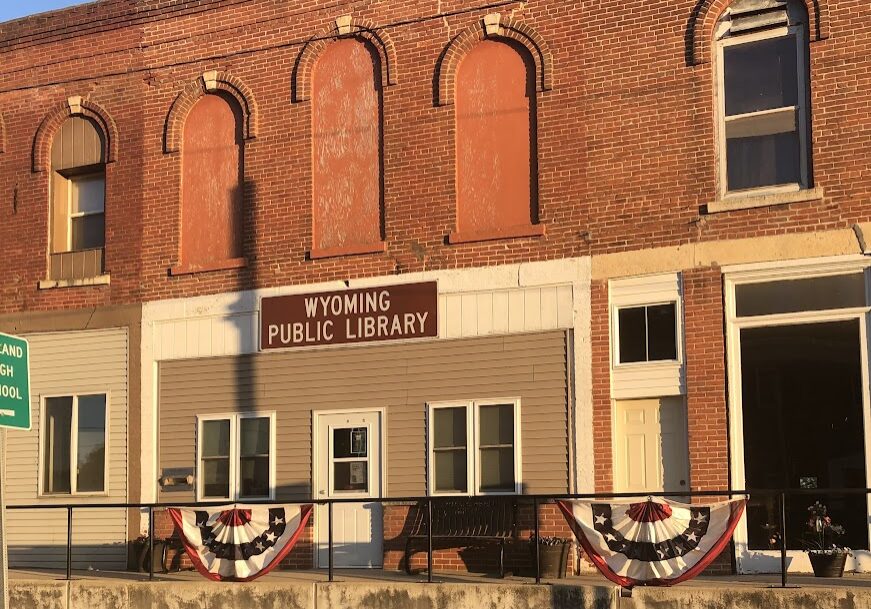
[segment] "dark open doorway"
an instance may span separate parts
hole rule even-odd
[[[747,488],[866,488],[861,357],[861,334],[859,320],[844,321],[743,329],[741,336],[742,399],[745,476]],[[788,548],[799,550],[808,517],[807,507],[818,500],[827,505],[833,520],[846,528],[846,534],[841,543],[854,549],[868,549],[867,499],[864,494],[848,496],[799,496],[788,499],[786,536]],[[748,513],[748,536],[751,549],[769,549],[780,517],[776,498],[752,497]]]

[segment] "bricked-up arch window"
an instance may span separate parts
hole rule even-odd
[[[796,191],[810,186],[808,59],[807,11],[803,3],[797,1],[777,2],[760,2],[756,0],[735,0],[719,20],[716,32],[720,150],[720,191],[722,196],[756,192]]]
[[[317,59],[312,76],[313,215],[312,222],[313,242],[310,254],[312,258],[383,251],[382,204],[382,88],[380,64],[376,53],[367,42],[356,38],[346,38],[331,43]]]
[[[484,40],[476,44],[460,61],[455,80],[457,229],[450,237],[451,242],[471,241],[540,234],[537,225],[536,95],[533,62],[527,50],[509,41]]]
[[[66,120],[53,138],[51,150],[51,184],[50,261],[49,278],[55,280],[71,280],[99,276],[103,271],[103,250],[105,243],[105,135],[93,120],[80,116],[73,116]]]
[[[219,94],[207,94],[197,101],[185,119],[181,148],[182,167],[181,252],[181,266],[173,268],[173,274],[229,268],[241,265],[243,253],[243,219],[242,214],[243,192],[243,159],[242,112],[236,101]]]

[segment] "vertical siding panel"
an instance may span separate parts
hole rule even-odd
[[[509,324],[508,331],[513,333],[516,332],[522,332],[525,328],[525,310],[524,312],[525,299],[523,290],[509,290],[508,300]]]
[[[541,329],[545,330],[549,330],[558,328],[558,314],[557,287],[545,287],[540,290]]]
[[[493,293],[493,324],[492,328],[494,333],[506,333],[509,328],[509,296],[507,292],[502,291]]]
[[[494,294],[490,292],[478,294],[476,301],[478,335],[482,336],[491,334],[493,331],[493,321],[494,305],[493,307]]]
[[[573,286],[558,286],[557,292],[558,328],[573,328]]]
[[[446,332],[445,337],[454,338],[461,336],[462,328],[462,309],[461,296],[456,294],[446,295]]]
[[[478,325],[477,294],[463,294],[461,297],[461,336],[467,337],[476,336],[478,333]]]

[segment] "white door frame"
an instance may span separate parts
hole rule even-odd
[[[813,259],[767,264],[755,264],[723,268],[726,327],[726,346],[730,449],[730,468],[732,487],[743,489],[746,483],[744,458],[742,386],[740,348],[740,333],[742,329],[858,320],[860,331],[860,362],[862,375],[863,419],[865,442],[866,485],[871,486],[871,398],[869,394],[869,344],[868,327],[871,307],[802,312],[743,318],[737,318],[735,303],[735,287],[741,284],[819,277],[861,272],[865,275],[866,303],[871,303],[870,259],[863,256],[846,256],[824,259]],[[771,550],[749,550],[748,545],[747,517],[741,519],[734,536],[738,573],[775,572],[780,571],[779,552]],[[805,551],[791,550],[788,554],[789,572],[811,572],[811,567]],[[848,560],[847,568],[862,572],[871,571],[871,551],[854,551],[853,557]],[[871,539],[871,518],[869,518],[869,539]],[[866,509],[871,516],[871,502]]]
[[[370,408],[349,408],[312,411],[312,496],[314,501],[321,499],[318,495],[318,489],[321,483],[318,465],[321,447],[320,434],[320,416],[359,414],[378,414],[380,427],[379,434],[379,454],[380,462],[378,470],[380,477],[380,486],[377,496],[371,493],[367,497],[382,499],[387,487],[387,441],[387,424],[386,415],[388,410],[384,407],[374,407]],[[321,526],[328,527],[328,522],[321,523],[317,515],[317,504],[315,504],[315,520],[313,545],[313,564],[315,568],[319,568],[319,545]]]

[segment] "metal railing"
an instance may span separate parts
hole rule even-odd
[[[787,498],[795,496],[829,497],[871,494],[871,488],[781,489],[715,490],[654,493],[658,497],[688,499],[706,498],[763,497],[774,497],[778,500],[779,518],[780,587],[788,588],[788,556],[786,528],[787,520]],[[66,536],[66,580],[72,580],[73,510],[114,509],[146,509],[148,514],[149,581],[154,579],[155,510],[170,508],[199,508],[220,507],[230,505],[227,501],[211,502],[107,503],[20,504],[7,506],[7,510],[66,510],[67,521]],[[433,502],[440,500],[438,496],[408,496],[410,497],[313,499],[309,501],[254,500],[236,502],[243,505],[277,506],[282,505],[327,505],[328,562],[328,581],[334,581],[335,573],[334,558],[333,509],[336,504],[409,503],[426,506],[427,536],[427,582],[433,583]],[[536,540],[540,539],[540,504],[560,500],[605,500],[643,498],[652,494],[644,492],[623,492],[619,493],[487,495],[486,499],[531,503],[533,507],[533,532]],[[536,541],[534,556],[535,584],[541,584],[541,562],[540,545]],[[451,497],[452,500],[479,500],[483,497]]]

